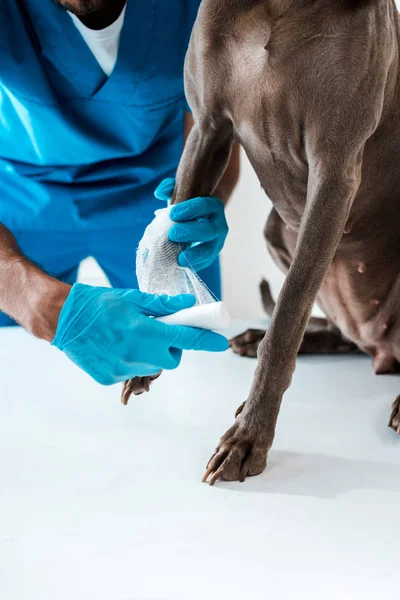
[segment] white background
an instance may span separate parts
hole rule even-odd
[[[263,276],[269,280],[275,299],[284,280],[284,276],[280,270],[274,263],[267,250],[264,238],[263,231],[269,213],[272,207],[270,200],[265,194],[244,152],[242,152],[241,178],[227,209],[227,215],[230,231],[222,256],[224,298],[228,304],[232,317],[260,317],[264,316],[261,304],[259,290],[259,284]]]
[[[165,372],[149,394],[132,399],[126,408],[119,403],[120,386],[100,387],[50,345],[35,339],[19,328],[9,328],[0,337],[0,599],[5,600],[368,600],[396,598],[399,588],[400,437],[387,427],[391,403],[400,390],[397,376],[374,377],[368,356],[302,356],[282,406],[275,441],[264,473],[243,483],[218,482],[213,489],[201,482],[207,462],[221,434],[232,424],[234,412],[248,393],[256,363],[228,352],[218,355],[186,352],[179,370]],[[235,331],[254,324],[248,320]]]
[[[0,598],[7,600],[203,600],[243,599],[270,600],[369,600],[394,596],[399,588],[399,437],[386,427],[392,401],[398,393],[398,377],[374,377],[369,357],[300,357],[292,385],[283,402],[276,437],[265,473],[244,483],[218,483],[214,489],[200,483],[205,464],[219,437],[232,422],[234,410],[247,395],[256,361],[244,360],[229,352],[218,356],[186,352],[180,371],[165,373],[150,394],[131,401],[129,407],[118,407],[118,390],[98,386],[60,353],[17,328],[4,331],[0,341],[0,532]],[[270,206],[248,164],[244,160],[240,183],[227,212],[231,230],[223,255],[225,296],[233,315],[261,315],[257,287],[262,274],[267,275],[276,294],[283,279],[266,253],[262,231]],[[87,261],[81,275],[92,284],[102,281],[92,261]]]

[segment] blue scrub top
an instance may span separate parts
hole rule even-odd
[[[183,146],[183,115],[185,108],[183,77],[184,59],[200,0],[128,0],[116,65],[109,78],[105,75],[68,14],[51,0],[0,0],[0,219],[11,231],[36,230],[70,231],[80,229],[112,229],[129,226],[147,214],[146,203],[160,181],[175,174]]]

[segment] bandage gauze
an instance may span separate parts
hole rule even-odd
[[[178,256],[185,246],[169,241],[168,232],[173,223],[169,215],[170,207],[156,211],[154,220],[147,227],[137,250],[136,265],[137,276],[140,290],[146,293],[176,295],[185,293],[192,294],[196,297],[196,305],[192,308],[183,310],[171,315],[159,318],[160,321],[170,324],[184,325],[212,330],[219,330],[229,327],[231,320],[225,304],[216,300],[212,293],[191,267],[180,267],[178,263]]]

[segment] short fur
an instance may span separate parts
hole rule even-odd
[[[209,463],[205,479],[243,480],[264,470],[273,438],[283,395],[291,383],[297,353],[303,348],[337,351],[354,351],[359,349],[372,355],[376,372],[394,371],[400,360],[400,128],[399,27],[396,6],[391,0],[203,0],[191,38],[185,69],[186,93],[196,121],[179,166],[173,203],[213,193],[227,165],[233,140],[237,140],[244,148],[261,183],[274,205],[266,229],[267,244],[276,261],[288,273],[267,332],[259,332],[243,354],[254,354],[258,345],[258,365],[247,402],[239,408],[236,421],[223,437]],[[309,323],[312,307],[316,299],[327,315],[327,322]],[[400,434],[399,399],[394,403],[390,424]],[[231,342],[237,351],[246,340],[241,339]]]

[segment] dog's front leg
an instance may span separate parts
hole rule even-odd
[[[179,203],[194,197],[208,196],[213,194],[224,173],[229,162],[232,147],[233,137],[232,123],[224,119],[213,119],[211,115],[207,114],[201,118],[197,119],[188,137],[177,173],[175,189],[171,204]]]
[[[210,484],[214,484],[217,479],[244,481],[246,476],[259,474],[265,468],[267,454],[273,442],[276,424],[283,394],[290,385],[297,355],[316,296],[329,267],[343,232],[360,179],[360,152],[356,155],[349,160],[333,161],[318,159],[310,169],[306,210],[302,220],[296,252],[274,312],[270,327],[260,345],[258,352],[258,364],[248,400],[238,412],[236,421],[222,438],[208,466],[204,481],[211,475]]]

